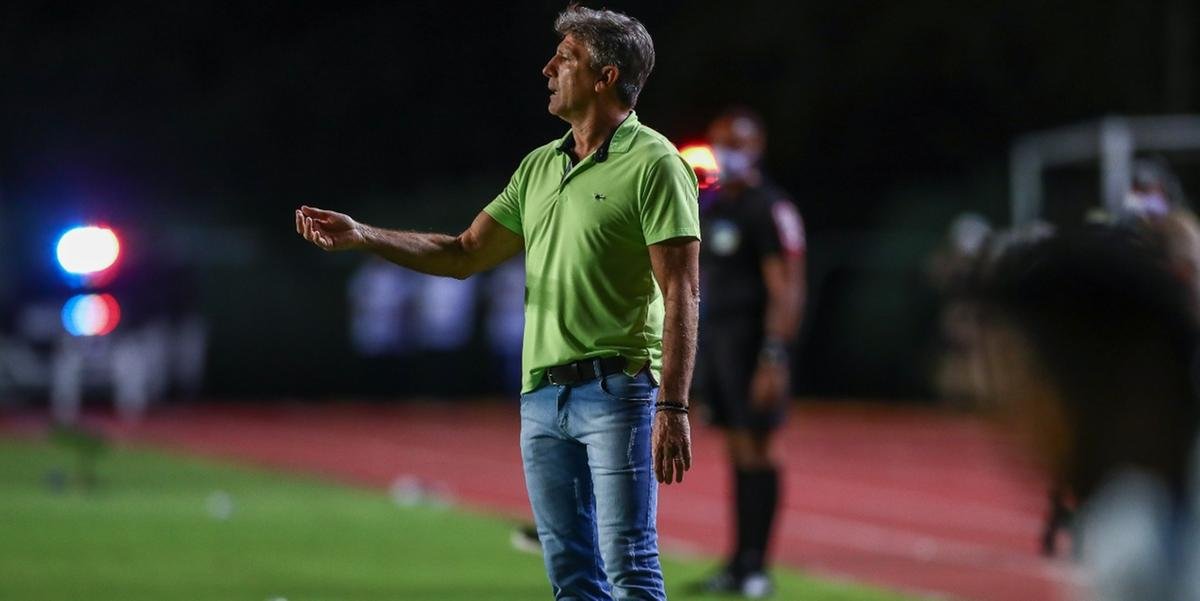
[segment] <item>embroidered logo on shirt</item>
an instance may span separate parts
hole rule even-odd
[[[598,201],[601,201],[606,199],[607,198],[605,194],[601,193],[594,193],[594,199]]]

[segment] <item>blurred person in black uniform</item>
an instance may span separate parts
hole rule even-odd
[[[800,324],[805,300],[805,239],[802,218],[786,194],[770,183],[759,168],[767,137],[762,119],[747,109],[730,109],[713,121],[708,133],[718,167],[718,184],[701,193],[701,222],[704,242],[701,256],[702,298],[698,372],[712,423],[723,430],[733,473],[736,542],[724,570],[698,586],[705,591],[735,593],[751,598],[765,597],[773,591],[765,571],[767,549],[780,496],[779,458],[772,436],[783,420],[789,395],[791,354]]]

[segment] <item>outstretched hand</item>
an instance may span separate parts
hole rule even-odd
[[[347,215],[339,213],[306,206],[302,206],[295,211],[296,232],[307,240],[324,250],[330,251],[347,250],[361,248],[365,243],[363,226]]]

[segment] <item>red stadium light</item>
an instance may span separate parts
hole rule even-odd
[[[715,155],[711,147],[705,144],[691,144],[683,147],[680,152],[685,161],[691,166],[696,173],[700,189],[704,190],[716,184],[718,180],[719,168]]]
[[[111,294],[84,294],[72,297],[64,305],[61,316],[64,329],[73,336],[102,336],[112,332],[120,322],[121,312],[119,304]]]

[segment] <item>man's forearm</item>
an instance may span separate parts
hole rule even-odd
[[[686,284],[680,283],[673,290],[665,291],[665,318],[663,340],[662,390],[660,396],[662,400],[686,402],[694,367],[697,342],[697,329],[699,298],[699,289],[697,284]]]
[[[804,291],[794,286],[792,289],[768,296],[765,309],[765,334],[767,339],[787,344],[794,342],[798,332],[803,311],[804,299]]]
[[[776,256],[765,258],[762,267],[767,296],[764,311],[764,334],[768,343],[789,345],[795,341],[803,314],[806,292],[806,286],[804,277],[805,263],[803,256]]]
[[[362,224],[365,249],[393,263],[419,272],[433,275],[463,278],[472,274],[468,262],[468,257],[459,237],[445,234],[392,230],[371,226]]]

